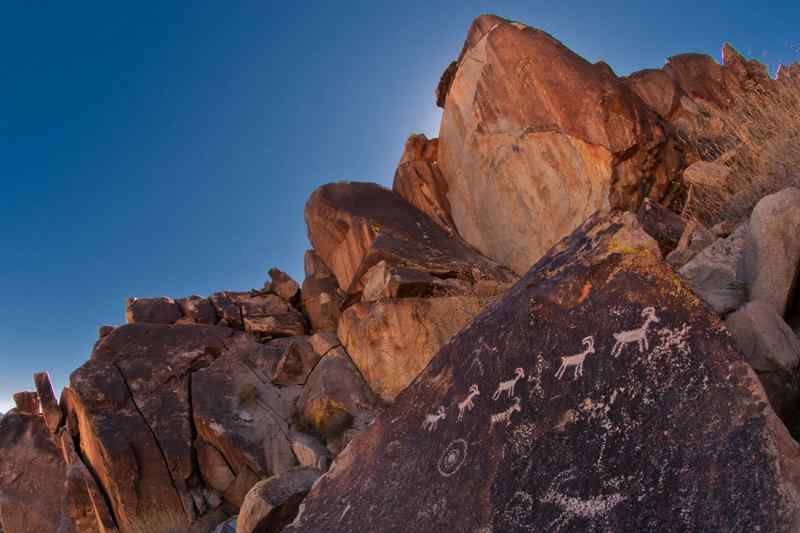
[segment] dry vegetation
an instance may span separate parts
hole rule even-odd
[[[723,114],[707,111],[705,118],[719,134],[714,139],[684,134],[705,161],[711,161],[724,166],[706,165],[687,188],[687,199],[683,214],[709,225],[725,220],[737,221],[747,217],[757,202],[765,196],[789,186],[800,186],[800,83],[787,81],[771,83],[769,87],[752,86],[745,95],[738,97],[729,111]]]

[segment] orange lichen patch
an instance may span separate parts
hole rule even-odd
[[[577,303],[579,304],[584,302],[588,297],[593,287],[591,282],[586,282],[583,287],[582,287],[580,296]]]

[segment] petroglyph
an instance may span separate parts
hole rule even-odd
[[[436,412],[427,415],[422,424],[422,428],[432,432],[436,430],[440,421],[446,419],[446,410],[444,406],[439,406]]]
[[[586,357],[591,354],[595,353],[594,342],[594,337],[590,336],[583,339],[582,342],[585,347],[584,351],[570,356],[561,356],[561,365],[555,375],[559,380],[570,366],[575,368],[574,375],[574,380],[583,375],[583,365]]]
[[[492,397],[494,401],[497,401],[501,396],[504,391],[507,398],[511,398],[514,394],[514,392],[517,381],[525,376],[524,370],[518,366],[515,370],[515,376],[508,380],[500,382],[497,389]]]
[[[445,477],[449,477],[455,474],[461,467],[467,458],[468,446],[467,442],[463,439],[457,439],[450,443],[441,456],[437,463],[437,468],[440,474]]]
[[[540,499],[541,503],[554,505],[561,509],[561,514],[548,526],[547,531],[557,531],[566,526],[574,519],[596,519],[604,516],[627,498],[619,492],[606,495],[599,495],[582,498],[577,496],[565,494],[562,486],[575,478],[575,469],[570,469],[556,476],[545,494]]]
[[[529,529],[527,522],[531,517],[533,511],[534,501],[532,496],[526,492],[522,491],[517,491],[509,501],[503,512],[503,520],[517,528]]]
[[[527,379],[528,383],[531,384],[528,395],[529,399],[535,397],[542,399],[544,398],[544,389],[542,385],[542,378],[545,366],[545,360],[543,355],[541,352],[537,354],[535,368],[529,372]]]
[[[642,315],[645,319],[644,323],[639,328],[612,334],[616,341],[611,353],[615,358],[619,356],[622,351],[627,344],[635,343],[638,345],[639,353],[643,353],[645,350],[649,350],[649,344],[647,336],[647,330],[650,324],[660,322],[654,307],[647,307],[642,310]]]
[[[505,410],[499,413],[493,414],[490,417],[490,425],[492,428],[497,424],[501,423],[505,423],[507,426],[511,424],[511,418],[514,412],[521,412],[521,401],[519,397],[515,397],[511,406]]]
[[[466,398],[462,401],[458,403],[458,413],[457,422],[461,422],[466,411],[470,411],[474,408],[473,398],[480,395],[480,392],[478,384],[474,384],[469,388],[469,393]]]

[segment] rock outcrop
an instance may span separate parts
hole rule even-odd
[[[447,183],[452,216],[460,235],[479,250],[522,274],[558,240],[568,234],[595,210],[607,206],[637,209],[645,197],[658,201],[665,200],[682,172],[683,158],[678,145],[658,116],[603,63],[592,65],[544,32],[493,16],[479,17],[470,30],[448,91],[439,135],[438,165]]]
[[[252,488],[246,497],[237,520],[236,533],[247,533],[278,532],[294,520],[301,502],[316,480],[321,476],[322,472],[313,468],[305,467],[299,467],[261,481]]]
[[[543,258],[502,300],[490,306],[439,352],[421,376],[334,462],[331,471],[312,488],[291,531],[346,531],[436,530],[493,531],[600,530],[629,531],[719,531],[734,530],[795,531],[800,524],[799,448],[770,408],[759,383],[718,318],[706,310],[663,261],[656,243],[641,230],[631,214],[597,214]]]

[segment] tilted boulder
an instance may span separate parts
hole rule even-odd
[[[273,267],[268,271],[271,281],[268,285],[270,289],[274,291],[279,296],[286,301],[293,301],[297,295],[300,288],[299,284],[287,274],[276,267]]]
[[[320,257],[336,277],[340,288],[348,293],[356,293],[363,288],[362,277],[374,265],[383,260],[392,267],[402,267],[427,272],[439,277],[468,277],[472,279],[494,279],[510,281],[513,276],[505,268],[481,255],[461,240],[452,237],[424,213],[393,192],[375,184],[354,182],[339,182],[322,186],[313,193],[306,204],[305,215],[309,238]]]
[[[301,295],[303,307],[308,317],[313,332],[335,332],[338,324],[340,313],[340,308],[344,302],[344,297],[340,292],[337,279],[314,250],[308,250],[305,254],[304,262],[305,266],[305,277],[302,287]]]
[[[491,16],[481,16],[472,25],[447,96],[439,134],[438,165],[448,185],[448,197],[456,227],[463,238],[483,253],[522,274],[556,242],[571,232],[594,211],[605,206],[636,209],[644,198],[663,201],[680,178],[684,157],[660,118],[603,63],[592,65],[543,31]]]
[[[551,531],[796,531],[800,524],[800,448],[772,411],[759,383],[717,316],[708,312],[663,261],[656,243],[641,230],[632,213],[597,214],[554,248],[498,302],[487,307],[437,354],[419,378],[344,451],[306,497],[301,513],[288,531]]]
[[[750,300],[758,300],[771,305],[776,312],[782,316],[786,313],[788,304],[794,296],[800,265],[800,241],[797,234],[797,229],[800,225],[800,189],[792,187],[762,198],[755,207],[750,217],[749,232],[746,238],[743,259],[743,278],[747,282]]]
[[[61,423],[63,415],[55,395],[50,378],[48,373],[44,372],[34,373],[34,380],[41,406],[42,413],[45,419],[46,424],[51,433],[56,433]]]
[[[315,481],[321,476],[322,472],[316,469],[308,467],[298,467],[281,474],[261,481],[254,486],[247,495],[237,518],[236,533],[247,533],[278,532],[294,520],[302,500],[308,492]]]
[[[61,517],[62,488],[65,481],[65,465],[59,448],[48,428],[42,415],[24,413],[13,409],[0,418],[0,529],[5,533],[30,533],[55,532],[58,528]]]

